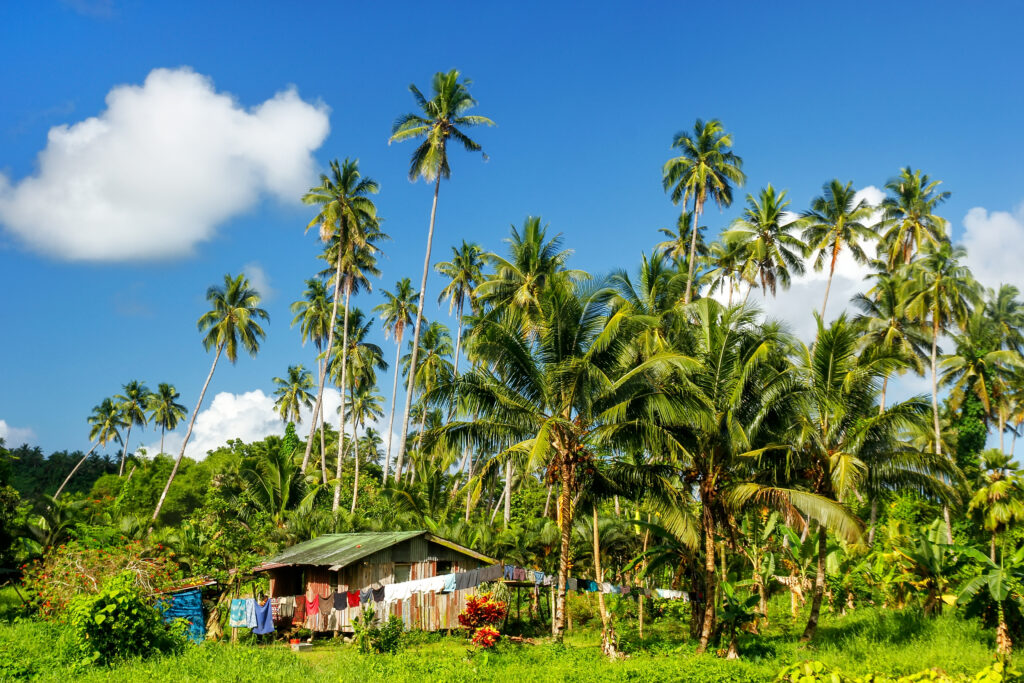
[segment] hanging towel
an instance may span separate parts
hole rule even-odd
[[[372,600],[372,590],[369,588],[365,588],[360,591],[359,594],[360,603],[364,605]]]
[[[552,585],[553,581],[553,577],[549,574],[545,574],[543,579],[542,581],[542,585],[547,586],[548,586]]]
[[[231,599],[230,608],[229,625],[231,628],[244,627],[246,626],[246,614],[245,599]]]
[[[374,602],[376,603],[380,603],[384,601],[386,593],[385,587],[378,583],[373,583],[370,588]]]
[[[261,605],[256,601],[254,607],[256,622],[256,626],[253,630],[253,634],[262,635],[274,633],[275,630],[272,615],[272,599],[267,599],[265,603]]]
[[[245,615],[246,627],[252,629],[256,627],[256,615],[255,611],[256,601],[252,598],[247,598],[245,601]]]
[[[515,568],[511,565],[504,565],[503,570],[503,575],[505,580],[514,580],[514,572]]]
[[[493,582],[501,579],[504,573],[502,565],[498,564],[479,569],[479,578],[480,582]]]
[[[536,585],[540,585],[544,578],[543,572],[537,571],[533,571],[533,580]]]
[[[449,574],[444,576],[444,583],[443,592],[448,593],[457,590],[456,585],[456,574]]]

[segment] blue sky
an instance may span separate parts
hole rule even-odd
[[[87,447],[86,417],[91,407],[130,379],[175,383],[190,410],[211,362],[195,329],[206,287],[245,267],[269,284],[267,339],[259,357],[220,367],[207,399],[228,393],[210,419],[209,439],[220,439],[219,424],[245,437],[269,428],[267,421],[240,414],[266,406],[247,391],[268,393],[289,364],[311,364],[312,350],[301,347],[287,308],[319,265],[314,234],[302,234],[311,212],[296,201],[301,168],[284,179],[259,179],[282,157],[321,169],[331,158],[359,157],[363,171],[380,182],[379,208],[391,237],[378,288],[420,273],[431,189],[405,178],[411,144],[386,145],[392,119],[413,107],[407,84],[426,88],[433,71],[457,68],[473,79],[472,92],[499,127],[476,132],[490,160],[459,152],[453,156],[453,177],[441,187],[434,261],[465,237],[497,250],[512,224],[539,213],[575,252],[573,265],[597,273],[635,265],[678,214],[659,186],[672,135],[700,118],[720,118],[732,133],[749,178],[744,193],[770,183],[788,190],[797,211],[832,177],[878,188],[904,164],[924,169],[954,193],[942,212],[971,250],[971,265],[987,285],[1024,281],[1015,257],[1024,236],[1024,164],[1022,61],[1017,48],[1024,9],[1013,3],[854,3],[610,4],[523,3],[425,8],[423,3],[343,6],[325,2],[314,11],[254,3],[245,8],[186,2],[162,4],[108,0],[44,1],[0,6],[0,89],[0,290],[0,433],[50,449]],[[99,238],[109,226],[84,202],[58,207],[66,193],[33,204],[23,183],[39,174],[50,128],[98,117],[109,128],[135,131],[115,154],[154,198],[165,198],[203,173],[204,207],[176,200],[164,210],[137,206],[123,189],[107,210],[131,217],[142,246],[125,252],[123,240]],[[159,140],[180,122],[175,115],[134,120],[128,108],[113,120],[107,94],[122,85],[141,89],[154,68],[201,74],[211,92],[232,95],[238,118],[293,86],[288,117],[248,135],[267,155],[237,163],[231,122],[215,128],[201,149],[161,146]],[[820,294],[814,282],[765,306],[801,330]],[[57,158],[49,170],[77,187],[90,180],[88,173]],[[708,213],[706,221],[715,231],[737,214],[739,203],[729,211]],[[33,212],[61,217],[45,239]],[[202,239],[186,239],[203,220],[190,220],[206,210]],[[159,439],[150,432],[132,436],[132,447]],[[374,292],[355,302],[367,310],[380,301]],[[428,287],[431,303],[442,285],[436,276]],[[381,379],[382,392],[390,396],[389,375]],[[101,245],[83,258],[83,244]],[[447,315],[431,304],[428,316]]]

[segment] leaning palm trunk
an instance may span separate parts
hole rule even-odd
[[[612,618],[606,607],[603,591],[598,591],[598,598],[599,607],[602,623],[602,630],[601,647],[603,654],[611,658],[616,658],[620,655],[617,650],[617,639],[612,622]],[[593,522],[593,548],[595,571],[595,581],[601,583],[603,576],[600,559],[600,546],[598,522],[598,515],[596,503],[592,506]]]
[[[571,534],[571,491],[572,473],[567,463],[563,462],[560,471],[560,487],[558,499],[558,521],[560,529],[560,550],[558,576],[558,584],[555,605],[555,614],[553,620],[553,638],[558,642],[563,641],[566,615],[566,597]]]
[[[58,499],[69,481],[87,459],[95,450],[99,444],[97,441],[90,449],[79,461],[65,479],[54,495],[54,500]]]
[[[383,473],[382,483],[386,484],[388,480],[393,436],[393,430],[396,408],[397,392],[401,346],[402,339],[404,332],[403,327],[396,331],[396,350],[394,368],[393,390],[392,394],[390,418],[388,423],[387,444]]]
[[[419,337],[423,315],[424,302],[430,263],[433,236],[435,225],[437,203],[441,176],[439,172],[436,178],[424,264],[414,329],[410,365],[409,379],[404,404],[404,411],[395,472],[395,482],[399,481],[401,477],[404,461],[408,432],[416,364],[417,366]]]
[[[344,394],[347,382],[347,375],[348,331],[351,288],[351,278],[346,278],[345,289],[345,298],[343,328],[342,363],[341,373],[339,419],[338,452],[336,467],[336,481],[335,485],[332,512],[336,512],[340,504],[342,459],[344,445],[345,431],[345,407]]]
[[[358,445],[358,435],[357,431],[358,427],[357,418],[357,412],[354,410],[352,419],[353,433],[352,441],[354,456],[354,472],[353,493],[352,502],[350,510],[350,514],[354,514],[356,509],[358,497],[358,490],[360,469]],[[354,387],[352,393],[354,400]]]
[[[935,445],[935,451],[938,456],[942,457],[941,431],[939,417],[939,411],[937,395],[937,343],[939,331],[939,326],[937,313],[933,311],[933,337],[930,360],[931,366],[932,394],[933,422]],[[947,543],[952,545],[953,539],[949,506],[944,502],[943,507],[943,515],[946,531]]]
[[[326,465],[326,450],[324,420],[323,419],[324,407],[321,402],[318,413],[313,416],[313,429],[315,430],[319,421],[320,443],[320,452],[321,482],[325,487],[328,481]],[[327,364],[326,356],[322,361],[318,363],[322,378],[326,372]]]
[[[825,576],[825,567],[827,548],[827,532],[824,526],[819,527],[817,567],[812,599],[811,612],[801,640],[805,642],[811,640],[815,636],[819,618],[821,604],[824,592]]]
[[[210,370],[202,389],[195,408],[192,413],[186,433],[178,456],[152,516],[151,520],[150,533],[155,524],[166,498],[168,492],[183,459],[187,445],[193,430],[195,422],[203,401],[205,394],[214,374],[220,356],[223,350],[223,344],[219,344]]]
[[[342,258],[341,249],[339,248],[336,262],[335,283],[332,304],[331,323],[328,327],[328,335],[325,361],[325,371],[320,378],[316,402],[313,411],[313,415],[320,414],[327,372],[326,371],[333,350],[335,322],[337,318],[342,276]],[[312,429],[308,437],[301,470],[305,472],[311,455],[314,433]]]
[[[836,263],[840,251],[841,245],[838,236],[834,243],[829,275],[824,296],[821,314],[822,319],[824,320],[827,303],[834,274]]]
[[[130,420],[129,421],[125,438],[124,446],[119,468],[119,477],[123,476],[129,443],[132,424]]]
[[[697,194],[695,192],[694,199],[694,208],[691,232],[691,240],[688,259],[688,275],[687,284],[684,297],[684,304],[689,304],[691,300],[693,279],[695,267],[696,247],[698,224],[701,206],[698,202]]]

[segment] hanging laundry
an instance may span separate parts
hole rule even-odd
[[[567,578],[567,590],[574,591],[578,590],[578,583],[577,579],[573,578]]]
[[[304,624],[305,628],[314,631],[318,630],[319,622],[319,598],[314,594],[311,598],[308,594],[304,596],[305,610],[305,620]]]
[[[170,594],[161,600],[159,606],[162,612],[164,622],[168,623],[178,619],[185,619],[189,624],[189,637],[193,642],[200,643],[205,639],[205,626],[201,594],[197,588]]]
[[[543,572],[537,571],[533,571],[533,580],[536,585],[540,585],[544,578]]]
[[[490,566],[479,569],[479,582],[491,582],[499,580],[503,577],[503,566],[500,564]]]
[[[444,576],[444,584],[442,592],[448,593],[457,590],[456,585],[456,578],[457,574],[449,574]]]
[[[358,607],[360,603],[360,593],[357,589],[356,591],[347,591],[347,607]]]
[[[256,623],[253,633],[259,635],[264,635],[274,633],[275,629],[272,616],[272,599],[268,598],[262,605],[255,601],[254,608]]]
[[[372,600],[372,588],[365,588],[360,591],[359,595],[360,603],[364,605]]]
[[[325,596],[317,596],[319,614],[318,625],[320,630],[334,630],[336,627],[336,619],[332,619],[334,612],[335,593],[332,592]]]
[[[514,575],[515,567],[511,565],[504,565],[503,570],[503,576],[505,580],[514,580]]]
[[[246,612],[245,599],[231,599],[229,617],[229,625],[231,628],[246,627]]]
[[[257,626],[255,609],[256,601],[252,598],[247,598],[245,601],[245,615],[246,627],[252,629]]]
[[[295,608],[295,596],[289,596],[287,597],[280,597],[276,599],[278,604],[278,615],[282,620],[290,618],[294,616]]]

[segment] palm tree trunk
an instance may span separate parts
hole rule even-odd
[[[867,543],[868,547],[872,547],[876,529],[877,515],[877,499],[872,496],[871,504],[869,526],[868,539]]]
[[[883,384],[881,390],[880,396],[880,400],[879,415],[883,414],[885,410],[886,400],[887,385],[889,377],[889,373],[886,373],[883,379]]]
[[[393,393],[392,392],[391,411],[388,425],[387,442],[387,446],[383,473],[382,484],[386,484],[389,474],[390,461],[393,435],[393,427],[396,410],[397,390],[399,376],[400,372],[399,368],[401,347],[402,338],[404,333],[404,327],[400,327],[396,332],[396,350],[394,366]]]
[[[186,433],[178,456],[152,516],[149,531],[150,533],[156,522],[174,478],[180,466],[198,414],[202,404],[205,394],[214,374],[220,356],[223,350],[223,344],[219,344],[211,368],[199,396],[196,407],[192,413]]]
[[[326,369],[333,350],[335,323],[337,318],[342,276],[342,253],[339,247],[336,261],[335,284],[332,303],[332,312],[328,331],[327,348],[325,359],[325,371],[320,378],[317,397],[313,412],[314,415],[319,414],[321,410],[326,377]],[[308,437],[301,470],[305,472],[310,458],[313,441],[313,432],[312,429]]]
[[[438,174],[435,184],[424,264],[414,329],[413,344],[411,354],[410,373],[405,400],[403,423],[398,448],[398,452],[395,475],[395,481],[399,480],[404,463],[405,450],[408,431],[416,364],[418,359],[418,346],[424,306],[425,295],[429,270],[433,237],[435,225],[437,205],[441,175]]]
[[[996,559],[996,536],[995,532],[993,532],[990,539],[990,558],[991,562],[995,563]]]
[[[323,417],[324,407],[321,402],[318,413],[313,415],[313,422],[312,429],[316,429],[319,422],[320,440],[320,455],[321,477],[322,485],[326,486],[328,479],[326,465],[326,455],[325,432]],[[327,367],[327,361],[326,356],[322,361],[318,361],[318,366],[322,379],[326,373]]]
[[[826,308],[830,290],[834,274],[835,267],[840,248],[840,240],[837,238],[833,246],[833,251],[830,268],[830,271],[825,292],[821,313],[821,317],[824,322]]]
[[[504,525],[507,529],[510,523],[511,507],[512,482],[514,475],[514,465],[510,460],[506,467],[506,488],[503,517]]]
[[[602,651],[606,656],[613,657],[617,655],[616,639],[611,621],[611,616],[606,608],[605,600],[603,591],[598,591],[598,598],[599,609],[602,622],[602,630],[601,645]],[[601,583],[603,576],[600,559],[600,545],[597,507],[594,503],[592,507],[593,525],[593,549],[595,572],[595,581]]]
[[[164,451],[164,449],[165,426],[161,425],[161,432],[160,453],[162,454]]]
[[[708,647],[714,626],[715,615],[716,572],[714,533],[710,512],[704,503],[703,519],[704,533],[704,584],[703,588],[704,610],[701,631],[697,650],[698,654],[704,653]],[[703,500],[707,500],[706,496],[702,496]]]
[[[825,576],[825,567],[827,548],[827,532],[824,526],[820,526],[818,533],[818,547],[817,568],[813,593],[811,611],[805,630],[801,638],[803,642],[811,640],[815,635],[819,618],[821,604],[824,592]]]
[[[132,426],[132,421],[129,419],[125,439],[124,446],[119,468],[119,477],[123,476],[125,463],[130,439],[130,434]]]
[[[930,358],[932,393],[933,425],[935,444],[935,451],[938,456],[942,456],[941,434],[937,393],[937,344],[939,332],[939,325],[937,313],[933,310],[933,337]],[[943,508],[943,516],[946,530],[947,544],[953,544],[949,505],[944,503]]]
[[[353,430],[354,466],[354,472],[353,495],[350,514],[354,514],[357,506],[359,478],[360,470],[358,443],[358,434],[357,432],[358,426],[356,418],[357,413],[354,409],[352,422]],[[354,402],[355,392],[353,387],[352,395]]]
[[[692,231],[689,251],[688,264],[688,275],[687,284],[684,297],[684,304],[690,303],[692,292],[692,285],[695,265],[696,245],[700,210],[699,209],[697,192],[694,195],[694,208],[691,231]]]
[[[465,519],[468,522],[470,518],[472,494],[473,461],[473,460],[471,451],[469,451],[467,481],[466,488],[467,492],[466,496]],[[469,448],[467,445],[467,451]]]
[[[336,512],[339,507],[340,502],[342,462],[345,432],[345,392],[347,385],[348,328],[350,307],[350,300],[352,285],[351,277],[346,277],[345,286],[345,297],[343,327],[342,363],[341,372],[339,418],[338,453],[336,467],[336,481],[332,508],[332,512]]]
[[[566,596],[568,573],[568,566],[570,555],[571,525],[571,488],[572,474],[564,458],[560,471],[561,484],[558,499],[558,522],[560,530],[560,548],[558,578],[558,584],[553,622],[553,635],[556,642],[562,642],[564,634],[566,614]]]
[[[547,487],[547,492],[545,500],[545,504],[542,516],[543,518],[547,518],[549,513],[551,496],[552,494],[553,484],[549,484]]]
[[[68,483],[73,476],[87,459],[95,450],[99,444],[98,442],[93,444],[89,451],[83,456],[68,475],[54,494],[54,500],[57,500]]]

